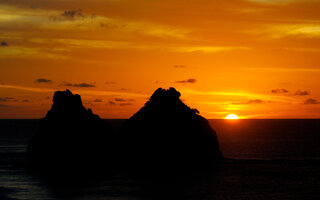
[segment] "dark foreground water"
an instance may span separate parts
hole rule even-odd
[[[105,199],[109,200],[138,199],[224,199],[228,200],[237,199],[320,199],[320,120],[238,120],[234,121],[222,120],[210,120],[211,125],[217,132],[222,152],[228,159],[217,166],[210,172],[181,175],[177,177],[167,178],[160,181],[146,179],[138,181],[123,175],[115,175],[98,182],[89,185],[76,187],[72,185],[61,184],[63,187],[49,185],[42,180],[25,171],[23,166],[26,160],[25,152],[27,143],[32,135],[37,130],[38,120],[0,120],[0,200],[27,199],[55,199],[96,200]],[[124,120],[109,120],[117,129]]]

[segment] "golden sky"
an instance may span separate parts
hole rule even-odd
[[[138,0],[30,0],[22,1],[0,0],[0,118],[39,118],[44,116],[51,105],[53,91],[68,89],[81,95],[85,106],[104,118],[128,118],[142,106],[155,89],[173,87],[182,93],[181,97],[186,104],[199,110],[201,115],[207,118],[223,118],[230,113],[235,113],[241,118],[320,118],[320,0]]]

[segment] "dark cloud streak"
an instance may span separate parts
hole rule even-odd
[[[312,94],[308,91],[304,90],[298,90],[293,94],[295,95],[302,96],[309,95]]]
[[[185,65],[175,65],[172,67],[177,68],[187,68],[187,66]]]
[[[63,82],[63,83],[58,85],[58,86],[62,86],[77,87],[97,87],[93,84],[85,83],[75,83],[75,84],[67,82]]]
[[[77,9],[79,10],[67,10],[62,13],[61,16],[65,18],[71,20],[73,20],[77,17],[79,17],[83,18],[84,16],[81,9]]]
[[[195,83],[197,80],[193,78],[190,78],[190,79],[178,81],[175,81],[175,83]]]
[[[0,102],[6,102],[10,101],[15,100],[14,98],[10,97],[0,97]]]
[[[252,104],[261,104],[266,102],[260,99],[252,99],[254,100],[250,100],[246,102],[232,103],[230,104],[237,105]]]
[[[129,106],[134,104],[131,103],[121,103],[118,105],[123,106]]]
[[[108,85],[111,84],[116,84],[118,82],[108,81],[106,82],[104,83]]]
[[[133,102],[136,100],[132,99],[128,99],[120,98],[115,98],[114,101],[119,102]]]
[[[6,47],[7,45],[8,47],[8,43],[4,41],[2,41],[0,46]]]
[[[271,93],[289,93],[289,90],[287,90],[283,88],[279,88],[275,89],[273,89],[272,88]]]
[[[43,78],[39,78],[34,81],[37,83],[52,83],[52,80],[47,79]]]
[[[315,99],[310,98],[306,100],[305,100],[304,104],[308,105],[313,104],[320,104],[320,101],[319,101]]]
[[[100,99],[96,99],[94,100],[92,101],[94,102],[104,102]]]

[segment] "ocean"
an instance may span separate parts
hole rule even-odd
[[[25,170],[26,154],[26,149],[28,142],[37,129],[39,120],[0,120],[0,200],[34,200],[41,199],[56,200],[60,199],[89,200],[95,200],[106,199],[111,200],[134,199],[192,199],[196,200],[203,199],[231,200],[236,199],[320,199],[320,120],[316,119],[248,119],[232,120],[214,119],[209,121],[212,128],[216,130],[221,150],[226,160],[212,168],[212,172],[188,174],[159,182],[147,180],[137,181],[127,176],[118,174],[93,184],[79,187],[67,186],[53,186]],[[117,130],[125,120],[108,120]]]

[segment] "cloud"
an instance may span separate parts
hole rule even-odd
[[[128,106],[133,105],[132,101],[133,102],[136,100],[132,99],[116,98],[113,100],[111,100],[107,103],[110,105],[115,105],[124,106]]]
[[[77,92],[81,92],[82,95],[86,95],[103,96],[119,96],[117,95],[132,97],[132,96],[137,97],[148,97],[148,95],[139,93],[129,92],[108,91],[102,90],[82,90],[80,91],[75,89],[74,91]],[[15,85],[10,85],[0,84],[0,88],[5,88],[18,90],[34,92],[47,93],[51,93],[56,91],[55,89],[43,88],[39,88],[27,87]],[[62,86],[61,84],[57,86]]]
[[[132,89],[126,88],[121,88],[118,90],[123,91],[130,91]]]
[[[252,70],[257,71],[257,70],[261,71],[282,72],[309,72],[313,73],[316,72],[320,72],[320,69],[312,68],[247,68],[248,70]]]
[[[108,85],[111,84],[116,84],[117,82],[112,81],[108,81],[104,83]]]
[[[320,101],[319,101],[315,99],[310,98],[306,100],[305,100],[304,104],[307,104],[305,105],[310,104],[320,104]]]
[[[8,43],[4,41],[2,41],[0,46],[8,46]]]
[[[293,94],[295,95],[302,96],[306,95],[310,95],[311,93],[309,91],[303,90],[298,90]]]
[[[0,104],[0,107],[8,107],[8,105],[4,104]]]
[[[78,87],[96,87],[94,84],[84,83],[85,82],[81,83],[77,83],[73,84],[65,81],[63,83],[58,85],[59,86],[63,86]]]
[[[67,59],[68,57],[62,54],[62,53],[61,49],[54,48],[38,47],[17,46],[16,46],[9,46],[5,48],[0,48],[0,58],[26,58],[31,59],[29,58],[44,59]],[[1,14],[0,17],[1,19]]]
[[[264,103],[266,102],[260,99],[253,99],[255,100],[250,100],[249,99],[248,104],[257,103]]]
[[[129,106],[134,104],[131,103],[121,103],[118,105],[123,106]]]
[[[246,1],[252,2],[264,4],[280,5],[284,5],[289,4],[298,0],[248,0]]]
[[[93,100],[93,102],[102,102],[104,101],[100,99],[97,99]]]
[[[39,78],[34,81],[37,83],[52,83],[52,80],[47,79],[43,78]]]
[[[246,102],[231,103],[231,104],[236,105],[251,104],[259,104],[264,103],[266,102],[260,99],[252,99],[254,100],[250,100]]]
[[[275,39],[291,36],[303,38],[315,38],[320,37],[320,25],[317,23],[298,23],[294,24],[290,23],[291,24],[271,24],[265,25],[261,27],[258,29],[246,31],[247,33],[256,34],[260,34],[258,35],[264,34],[269,37]]]
[[[14,98],[10,97],[3,97],[1,98],[0,96],[0,102],[6,102],[14,100]]]
[[[190,53],[195,52],[213,53],[222,52],[232,51],[239,50],[252,50],[252,48],[244,46],[176,46],[178,47],[173,47],[168,50],[170,50],[176,52]]]
[[[134,102],[135,100],[134,99],[130,99],[118,98],[113,99],[117,102]]]
[[[29,100],[25,99],[23,99],[22,102],[29,102]]]
[[[287,90],[283,88],[279,88],[275,89],[273,89],[272,88],[271,93],[289,93],[289,90]]]
[[[184,65],[175,65],[172,67],[177,68],[186,68],[188,66]]]
[[[43,92],[47,93],[49,92],[53,92],[56,90],[45,88],[39,88],[27,87],[14,85],[10,85],[0,84],[0,88],[6,88],[20,90],[34,92]]]
[[[190,79],[178,81],[175,81],[175,83],[195,83],[197,80],[193,78],[190,78]]]
[[[79,10],[67,10],[62,13],[61,16],[69,20],[74,20],[76,18],[83,18],[84,16],[81,9],[77,9]]]

